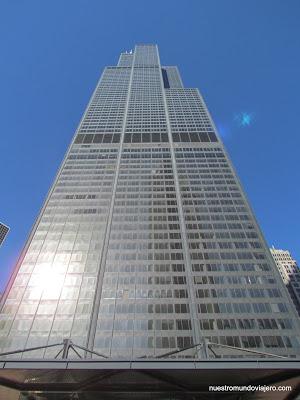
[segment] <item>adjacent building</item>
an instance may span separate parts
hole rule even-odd
[[[137,45],[133,51],[121,54],[117,65],[106,67],[93,94],[6,290],[2,300],[0,323],[0,352],[58,343],[69,337],[75,343],[110,358],[167,357],[170,352],[173,358],[204,358],[210,355],[193,347],[206,341],[214,344],[216,356],[237,357],[258,357],[260,353],[244,353],[242,349],[294,357],[300,354],[299,320],[229,158],[219,137],[204,101],[197,89],[184,87],[177,66],[161,66],[157,45]],[[54,357],[58,349],[44,348],[23,355],[32,358]]]
[[[300,317],[300,271],[296,261],[292,257],[288,250],[274,249],[274,245],[270,250],[273,257],[277,266],[284,283],[288,290],[291,298],[296,308]]]
[[[5,239],[8,233],[10,228],[4,224],[0,222],[0,246],[1,246]]]

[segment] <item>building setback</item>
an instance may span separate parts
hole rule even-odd
[[[270,250],[273,257],[277,266],[284,283],[288,290],[291,298],[296,308],[300,317],[300,271],[296,261],[292,257],[288,250],[274,249],[274,245]]]
[[[177,68],[173,66],[161,66],[157,45],[137,45],[133,52],[121,54],[118,65],[105,68],[82,119],[4,295],[0,319],[0,352],[61,342],[63,338],[72,338],[73,342],[111,358],[130,358],[162,356],[177,349],[189,348],[172,356],[179,358],[207,357],[206,352],[197,352],[192,346],[206,340],[235,348],[215,348],[220,356],[252,356],[237,348],[291,356],[299,355],[299,320],[233,168],[198,89],[184,87]],[[58,349],[49,348],[24,353],[24,357],[53,357]]]

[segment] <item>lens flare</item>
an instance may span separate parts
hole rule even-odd
[[[245,127],[249,126],[253,123],[253,119],[254,119],[253,113],[244,112],[240,112],[242,113],[239,113],[234,116],[234,120],[240,128],[241,127]]]

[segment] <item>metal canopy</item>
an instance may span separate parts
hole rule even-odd
[[[300,360],[258,359],[260,360],[232,359],[193,361],[163,360],[136,360],[132,361],[116,360],[51,360],[11,360],[0,361],[0,383],[3,387],[0,398],[9,398],[5,393],[9,393],[9,389],[15,389],[22,394],[21,399],[47,399],[51,400],[80,399],[88,400],[101,399],[185,399],[219,399],[223,398],[238,399],[268,399],[272,400],[295,399],[300,392]],[[292,391],[275,392],[209,392],[209,385],[246,385],[288,385],[292,387]]]

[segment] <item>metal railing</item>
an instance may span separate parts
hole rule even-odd
[[[61,359],[68,359],[70,350],[74,350],[72,351],[80,358],[85,358],[80,355],[77,350],[78,349],[82,350],[87,353],[93,354],[103,358],[107,359],[108,357],[100,353],[90,350],[87,348],[73,343],[71,339],[63,339],[63,343],[58,343],[47,345],[35,347],[28,348],[24,349],[20,349],[8,352],[0,353],[0,357],[10,355],[38,350],[50,348],[59,346],[63,346],[62,347],[59,351],[54,357],[54,360],[58,358],[61,353],[62,355]]]
[[[160,359],[167,358],[171,356],[188,350],[195,349],[196,351],[194,355],[198,359],[210,359],[210,351],[214,358],[221,358],[223,355],[216,353],[215,348],[221,348],[255,354],[262,357],[272,357],[284,359],[288,359],[288,357],[270,353],[253,350],[211,342],[205,339],[202,343],[198,343],[187,347],[181,348],[155,356],[139,356],[138,359]],[[110,357],[76,344],[71,339],[63,339],[63,342],[41,346],[22,349],[1,353],[0,352],[0,357],[33,351],[61,346],[61,348],[53,358],[56,359],[61,355],[61,359],[68,359],[70,351],[71,350],[81,359],[86,359],[87,353],[106,359],[110,359]],[[84,353],[84,357],[77,351],[81,349]]]

